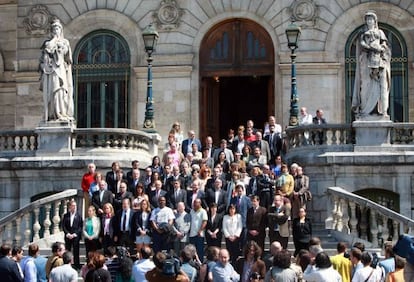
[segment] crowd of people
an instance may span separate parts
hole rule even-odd
[[[19,262],[17,275],[21,280],[11,279],[7,281],[72,281],[80,275],[87,281],[306,281],[350,281],[357,282],[380,281],[374,279],[376,272],[369,273],[371,278],[366,279],[364,267],[356,262],[359,257],[363,266],[367,262],[363,250],[359,253],[353,249],[348,259],[342,247],[337,249],[342,258],[330,257],[324,253],[319,241],[312,237],[312,223],[306,212],[306,205],[313,198],[309,188],[309,179],[298,164],[286,164],[282,157],[282,128],[271,115],[263,131],[256,129],[251,119],[238,128],[236,136],[230,129],[228,139],[222,139],[216,148],[210,135],[201,143],[192,129],[188,133],[188,138],[184,139],[178,122],[173,124],[163,156],[154,156],[151,164],[141,172],[139,160],[134,160],[126,174],[118,161],[113,162],[111,170],[104,173],[97,170],[94,163],[88,164],[88,170],[82,177],[81,186],[84,193],[85,214],[81,214],[74,199],[68,202],[68,208],[61,221],[65,241],[52,244],[52,254],[43,265],[45,271],[41,271],[36,263],[38,259],[38,247],[35,243],[29,246],[29,256]],[[314,119],[302,108],[300,121],[304,124],[310,120],[317,124],[326,123],[322,116],[322,110],[317,110],[317,115]],[[82,237],[85,244],[87,263],[81,267],[79,250]],[[295,252],[288,252],[288,242],[291,231]],[[269,241],[270,251],[269,255],[264,254],[266,237]],[[8,246],[3,246],[1,252],[6,257]],[[290,263],[293,256],[296,263]]]

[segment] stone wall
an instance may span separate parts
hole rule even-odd
[[[58,16],[64,24],[64,33],[74,49],[79,41],[90,32],[99,29],[110,29],[120,34],[130,45],[132,69],[141,69],[139,73],[132,72],[131,99],[131,128],[139,129],[143,121],[146,92],[145,76],[146,58],[141,34],[146,25],[155,20],[160,34],[159,46],[154,54],[154,84],[155,116],[158,129],[164,140],[174,120],[182,122],[184,132],[193,127],[198,132],[199,122],[199,65],[199,53],[202,38],[214,25],[231,18],[246,18],[258,23],[270,34],[275,50],[275,111],[277,119],[286,125],[288,120],[290,84],[290,59],[286,44],[285,30],[293,15],[302,27],[297,60],[297,76],[300,105],[305,105],[312,114],[319,107],[323,108],[328,121],[338,123],[345,120],[344,105],[344,50],[347,37],[358,27],[363,24],[363,15],[366,10],[374,9],[377,13],[379,20],[395,27],[403,36],[410,51],[414,45],[412,8],[411,1],[399,1],[395,5],[385,1],[371,1],[367,3],[353,3],[337,0],[328,1],[316,0],[284,1],[261,0],[219,1],[156,1],[152,0],[138,1],[91,1],[57,0],[53,1],[0,1],[0,51],[2,55],[4,72],[0,76],[0,83],[10,79],[13,84],[1,84],[0,106],[7,107],[7,115],[14,118],[0,118],[0,128],[32,128],[41,120],[42,111],[37,69],[40,45],[48,37],[40,19],[32,16],[40,11],[48,17]],[[167,18],[163,13],[166,4],[172,5],[174,13]],[[410,85],[409,102],[412,106],[412,86]],[[413,60],[413,55],[409,52],[409,66]],[[411,71],[409,81],[413,80]],[[12,105],[19,105],[18,110]]]

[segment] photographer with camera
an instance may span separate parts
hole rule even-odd
[[[148,282],[190,282],[190,280],[185,272],[181,270],[180,264],[181,264],[179,259],[171,256],[164,252],[159,252],[153,257],[153,261],[155,265],[155,268],[151,270],[146,273],[145,277]]]

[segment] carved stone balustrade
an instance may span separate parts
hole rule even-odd
[[[75,189],[68,189],[66,190],[35,201],[12,213],[4,217],[0,221],[0,237],[2,243],[7,243],[16,245],[25,246],[32,242],[37,242],[42,248],[49,245],[48,239],[56,241],[59,237],[60,234],[63,239],[59,225],[60,221],[67,209],[64,208],[69,200],[74,199],[78,202],[78,209],[82,210],[83,194],[79,191]]]
[[[95,156],[93,155],[106,156],[116,154],[118,159],[124,154],[126,156],[131,156],[131,154],[138,154],[144,163],[150,162],[153,156],[158,155],[158,147],[161,140],[159,134],[149,134],[142,131],[129,129],[109,128],[90,128],[82,129],[74,129],[70,139],[75,141],[71,144],[70,153],[71,156]],[[6,158],[23,157],[30,157],[35,156],[38,149],[39,135],[33,130],[18,130],[14,131],[0,131],[0,157]]]
[[[371,245],[367,247],[381,247],[382,243],[386,241],[392,241],[395,243],[398,239],[399,234],[410,232],[414,226],[414,220],[413,220],[368,199],[347,191],[339,187],[328,187],[327,194],[331,200],[327,202],[332,206],[327,210],[332,212],[325,221],[325,227],[332,230],[334,236],[339,237],[338,240],[345,241],[352,243],[358,240],[367,240]]]
[[[15,131],[0,131],[0,155],[3,157],[33,156],[34,156],[38,146],[38,137],[34,130],[17,130]]]

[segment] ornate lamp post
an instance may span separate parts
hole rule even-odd
[[[291,98],[290,111],[289,126],[298,126],[298,116],[299,112],[298,103],[299,100],[297,92],[296,77],[296,56],[295,51],[298,47],[298,39],[300,35],[301,31],[300,27],[299,27],[293,22],[286,28],[286,33],[288,41],[288,46],[291,50]]]
[[[146,53],[148,54],[147,62],[148,62],[147,90],[147,92],[145,118],[143,125],[144,131],[154,132],[155,127],[154,118],[154,113],[152,93],[152,54],[155,50],[157,42],[159,35],[156,29],[150,23],[144,30],[142,34],[145,46]]]

